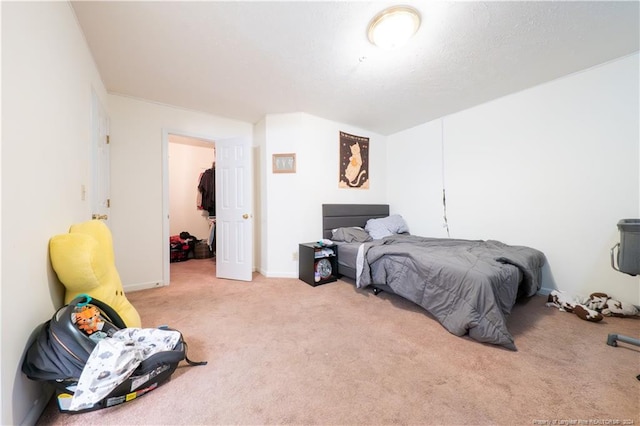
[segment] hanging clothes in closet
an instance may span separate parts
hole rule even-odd
[[[206,170],[202,175],[199,182],[198,189],[201,194],[201,205],[200,207],[204,210],[208,211],[208,216],[215,217],[216,202],[215,195],[215,165],[211,168]]]

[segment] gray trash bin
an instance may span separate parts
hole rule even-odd
[[[640,219],[622,219],[617,224],[620,234],[620,242],[615,245],[611,250],[611,263],[613,268],[621,272],[634,276],[640,274]],[[618,248],[617,259],[618,268],[615,265],[615,249]]]

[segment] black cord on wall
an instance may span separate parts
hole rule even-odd
[[[443,217],[444,221],[443,226],[446,229],[447,235],[450,239],[450,232],[448,223],[446,203],[445,175],[444,145],[444,119],[441,119],[441,159],[442,181],[442,191],[443,213]]]

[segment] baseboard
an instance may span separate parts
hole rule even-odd
[[[299,278],[298,273],[288,272],[269,272],[261,269],[260,268],[259,273],[267,278]]]
[[[54,389],[49,386],[43,386],[42,392],[20,424],[22,426],[32,426],[36,424],[39,419],[46,408],[50,400],[54,393]]]
[[[165,284],[161,282],[149,282],[147,283],[142,283],[126,285],[125,287],[123,284],[123,288],[125,292],[132,292],[165,286]]]
[[[543,287],[539,289],[537,293],[538,295],[542,295],[546,296],[550,294],[554,289],[550,288],[545,288]]]

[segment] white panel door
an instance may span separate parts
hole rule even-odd
[[[90,203],[92,218],[103,220],[108,222],[110,207],[110,161],[109,138],[109,118],[97,95],[92,91],[92,182],[90,190]]]
[[[215,144],[216,150],[216,263],[217,277],[246,281],[252,281],[253,263],[253,222],[252,153],[249,140],[243,139],[229,139],[227,140],[216,140]]]

